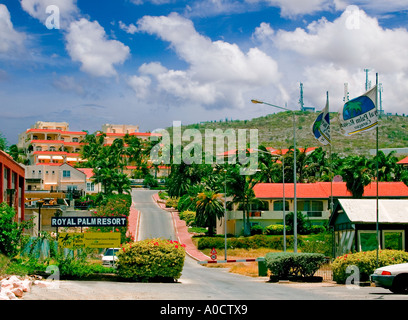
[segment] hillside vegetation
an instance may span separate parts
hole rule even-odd
[[[258,135],[259,143],[267,147],[282,148],[287,148],[293,144],[293,125],[292,114],[289,112],[280,112],[249,120],[226,120],[187,125],[182,127],[182,130],[196,128],[203,134],[206,129],[218,129],[224,130],[231,128],[236,130],[241,129],[258,129]],[[344,156],[349,155],[369,155],[370,149],[376,149],[376,129],[348,137],[341,135],[338,117],[339,113],[330,112],[332,143],[332,151]],[[408,147],[408,117],[400,116],[384,116],[379,119],[379,148],[399,148]],[[322,146],[315,140],[311,130],[311,125],[316,118],[318,113],[296,111],[296,125],[297,147],[317,147]]]

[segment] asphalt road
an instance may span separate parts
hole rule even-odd
[[[396,295],[385,289],[372,287],[349,287],[332,283],[269,283],[267,277],[253,278],[230,273],[227,269],[209,268],[199,265],[196,261],[186,256],[184,268],[178,283],[139,283],[100,281],[58,281],[55,288],[42,288],[34,286],[31,292],[24,295],[24,300],[131,300],[135,299],[152,300],[301,300],[408,300],[408,295]],[[176,240],[170,214],[157,206],[152,200],[153,191],[139,190],[133,192],[133,200],[141,214],[139,240],[154,237],[159,237]]]

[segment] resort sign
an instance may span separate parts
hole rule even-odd
[[[51,217],[51,226],[54,227],[123,227],[127,225],[127,219],[125,216],[119,217],[79,217]]]
[[[58,244],[60,247],[69,248],[81,247],[92,248],[107,248],[118,247],[120,246],[121,234],[120,232],[112,232],[108,233],[98,232],[93,233],[87,232],[85,233],[59,233],[58,238]]]

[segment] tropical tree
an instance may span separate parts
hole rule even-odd
[[[343,179],[346,183],[346,187],[352,194],[353,198],[362,198],[364,191],[364,187],[368,185],[372,180],[372,172],[370,169],[370,165],[371,161],[363,156],[348,156],[345,160],[341,169],[341,174]]]
[[[224,208],[223,204],[222,195],[212,190],[205,190],[197,195],[196,210],[196,216],[195,221],[197,225],[201,226],[208,227],[208,235],[213,237],[214,233],[217,219],[223,217],[224,213]]]
[[[397,165],[398,159],[394,155],[396,151],[391,152],[386,156],[383,151],[379,150],[378,155],[378,181],[395,181],[398,175],[398,163]],[[372,175],[377,178],[377,156],[374,156],[370,164],[370,167],[372,171]]]
[[[282,182],[282,164],[278,157],[272,155],[262,144],[259,148],[260,152],[258,153],[258,157],[260,173],[260,182],[269,183],[275,183]]]
[[[243,215],[244,235],[249,237],[250,233],[250,223],[249,219],[251,207],[251,205],[260,202],[255,196],[253,189],[255,185],[259,182],[261,177],[259,173],[254,174],[250,175],[245,175],[241,174],[242,167],[237,164],[228,166],[227,175],[227,193],[232,195],[232,199],[233,203],[237,203],[241,204],[243,211]]]
[[[13,144],[15,145],[11,145],[8,152],[11,157],[12,157],[14,161],[25,164],[28,164],[28,160],[26,159],[25,158],[25,154],[23,149],[22,148],[18,148],[17,145]]]
[[[7,146],[7,141],[6,139],[0,131],[0,150],[5,150]]]
[[[330,181],[332,176],[331,171],[331,166],[330,161],[332,160],[328,158],[327,153],[321,146],[312,152],[305,160],[305,168],[304,170],[307,181],[319,180],[320,181]]]

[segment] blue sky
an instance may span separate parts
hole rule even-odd
[[[363,93],[365,84],[365,68],[370,69],[369,79],[374,85],[376,71],[383,88],[383,107],[386,112],[408,113],[408,9],[408,0],[379,1],[323,0],[216,0],[194,1],[160,0],[98,0],[8,0],[0,2],[0,130],[11,144],[16,143],[19,134],[38,121],[68,121],[71,130],[97,131],[105,123],[139,125],[142,132],[171,126],[174,120],[186,124],[209,120],[231,119],[249,119],[278,111],[265,106],[251,104],[250,99],[255,98],[294,109],[299,109],[299,82],[303,83],[305,105],[321,110],[325,105],[326,91],[330,91],[330,111],[339,111],[343,103],[344,83],[348,83],[351,98]],[[50,29],[57,22],[52,17],[59,18],[59,29]],[[45,11],[52,5],[60,11]]]

